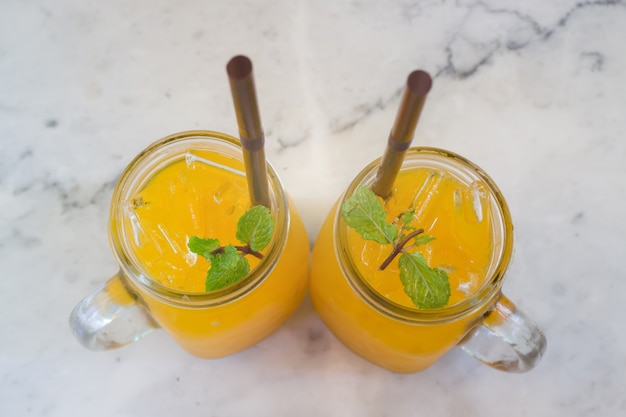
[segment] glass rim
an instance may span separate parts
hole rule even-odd
[[[263,258],[255,268],[245,277],[236,283],[218,290],[207,292],[190,292],[173,289],[151,278],[145,268],[131,252],[126,241],[128,237],[122,224],[123,204],[129,197],[144,185],[157,171],[160,158],[154,155],[163,149],[187,142],[200,142],[204,140],[221,144],[223,153],[228,148],[233,151],[241,152],[241,145],[239,140],[225,133],[207,130],[191,130],[171,134],[152,143],[136,155],[123,171],[115,187],[111,201],[108,230],[109,240],[118,264],[123,273],[132,283],[161,301],[170,304],[190,308],[204,308],[209,306],[226,304],[235,300],[248,293],[261,284],[272,271],[285,248],[290,221],[289,202],[281,181],[271,164],[267,161],[267,169],[272,207],[271,211],[275,218],[274,234]],[[175,153],[174,155],[184,155],[184,151]],[[236,155],[243,161],[243,153]],[[140,177],[148,177],[141,180],[135,184]],[[213,151],[217,149],[205,148]]]
[[[471,296],[453,305],[435,309],[421,309],[406,307],[389,300],[372,288],[360,274],[347,251],[339,249],[345,246],[340,243],[347,241],[347,226],[341,215],[341,206],[356,190],[359,186],[372,180],[382,158],[375,159],[356,175],[339,200],[335,213],[333,239],[336,257],[343,274],[354,291],[373,308],[384,315],[409,323],[444,323],[456,320],[484,307],[497,297],[500,291],[512,257],[514,240],[512,220],[508,206],[499,188],[487,173],[477,165],[466,158],[453,152],[444,149],[431,147],[412,147],[408,149],[401,169],[405,168],[405,164],[409,161],[439,158],[444,161],[453,163],[455,167],[460,167],[486,184],[491,196],[496,202],[502,225],[502,248],[495,261],[491,262],[495,264],[490,275]]]

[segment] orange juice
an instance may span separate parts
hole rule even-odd
[[[135,253],[145,267],[151,278],[172,289],[188,292],[204,292],[206,276],[211,263],[187,249],[187,242],[191,236],[217,238],[222,245],[238,243],[236,239],[237,221],[251,205],[247,189],[246,179],[242,162],[211,151],[190,151],[186,155],[158,172],[138,194],[131,198],[125,208],[133,235],[132,244]],[[253,269],[258,263],[257,258],[248,255],[248,261]]]
[[[358,187],[372,182],[377,166],[376,162],[365,168],[353,182],[327,218],[319,234],[312,257],[311,297],[316,310],[335,335],[350,349],[375,364],[397,372],[415,372],[428,367],[463,338],[493,303],[499,290],[501,268],[506,268],[512,242],[508,236],[503,240],[508,212],[502,210],[490,180],[468,162],[436,150],[412,148],[408,153],[403,167],[395,181],[391,197],[383,203],[389,224],[405,212],[416,209],[411,227],[422,229],[436,240],[409,250],[422,252],[430,267],[443,269],[448,273],[452,294],[446,307],[430,310],[417,309],[405,293],[399,277],[397,257],[382,272],[379,267],[392,251],[393,246],[365,240],[342,219],[339,207]]]
[[[150,316],[184,348],[194,355],[210,358],[224,356],[253,345],[278,328],[296,308],[304,297],[308,281],[309,249],[308,239],[301,219],[283,191],[275,173],[269,168],[271,211],[275,223],[274,234],[261,259],[246,255],[251,268],[249,274],[240,281],[228,287],[209,292],[205,292],[205,282],[210,262],[190,251],[186,245],[191,236],[219,239],[221,246],[242,244],[236,240],[237,220],[251,206],[237,140],[221,134],[201,131],[188,132],[164,139],[158,148],[165,148],[154,161],[141,156],[136,164],[146,164],[145,170],[134,166],[126,171],[143,171],[141,180],[127,181],[125,173],[121,182],[130,182],[129,190],[116,190],[112,209],[111,236],[125,275],[124,283],[148,310]]]
[[[387,216],[387,222],[391,223],[402,214],[415,209],[415,216],[410,225],[415,229],[423,229],[425,234],[436,239],[427,244],[416,248],[425,258],[429,266],[441,268],[446,271],[450,279],[451,295],[447,305],[455,304],[473,294],[481,284],[492,257],[492,237],[485,183],[475,182],[468,187],[446,173],[423,168],[419,168],[409,171],[400,172],[394,184],[394,189],[391,196],[383,205]],[[373,289],[393,302],[409,308],[416,308],[409,297],[405,293],[399,278],[398,257],[384,270],[378,269],[392,251],[391,245],[382,245],[374,241],[362,239],[354,229],[348,229],[348,249],[352,258],[360,261],[354,262],[359,272]]]

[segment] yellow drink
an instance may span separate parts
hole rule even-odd
[[[130,228],[133,232],[132,243],[134,252],[154,280],[172,289],[187,292],[205,292],[205,281],[210,262],[190,251],[186,245],[191,236],[217,238],[222,245],[239,243],[236,239],[237,221],[251,205],[248,193],[243,163],[215,152],[201,151],[189,151],[183,159],[179,159],[158,172],[141,191],[130,200],[126,207]],[[258,258],[247,256],[252,270],[258,263]]]
[[[135,189],[119,190],[114,197],[111,227],[112,239],[118,255],[122,250],[127,258],[123,260],[127,269],[122,281],[147,309],[151,317],[189,352],[198,356],[212,358],[230,354],[253,345],[277,329],[299,305],[306,291],[309,262],[309,243],[302,221],[282,190],[277,178],[270,167],[271,211],[275,221],[274,235],[268,247],[262,251],[263,259],[247,256],[251,269],[249,275],[229,287],[205,293],[205,280],[210,263],[187,248],[188,237],[195,236],[219,239],[221,245],[242,244],[236,240],[237,221],[250,206],[243,166],[236,140],[213,132],[186,132],[163,140],[159,147],[168,149],[161,152],[161,161],[137,161],[152,166],[135,185]]]
[[[492,256],[492,227],[484,183],[476,182],[469,187],[446,173],[424,168],[417,168],[410,171],[400,172],[395,182],[392,195],[384,204],[388,223],[393,222],[395,218],[411,209],[415,209],[415,216],[410,225],[416,229],[424,229],[424,234],[436,239],[416,249],[424,256],[430,266],[445,269],[450,279],[451,295],[448,305],[453,305],[473,294],[481,285]],[[358,260],[355,265],[362,276],[374,290],[391,301],[409,308],[416,308],[404,291],[399,276],[398,257],[384,270],[378,269],[392,251],[391,245],[383,245],[370,240],[365,240],[353,229],[348,230],[348,249],[352,259]]]
[[[399,276],[397,257],[383,272],[378,268],[392,251],[392,246],[364,240],[357,232],[347,226],[338,211],[340,205],[362,184],[368,185],[373,179],[377,163],[370,164],[353,182],[327,218],[319,234],[312,257],[311,297],[316,310],[335,335],[352,350],[375,364],[397,372],[413,372],[425,369],[461,340],[495,301],[503,272],[507,264],[512,242],[505,232],[508,227],[503,220],[509,213],[501,206],[490,179],[470,163],[450,154],[430,149],[411,149],[394,185],[392,196],[384,203],[388,222],[410,209],[415,208],[415,217],[411,226],[425,229],[425,233],[437,239],[415,249],[422,253],[430,266],[445,269],[450,279],[451,297],[446,307],[433,310],[419,310],[404,292]]]

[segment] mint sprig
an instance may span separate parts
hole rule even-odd
[[[354,195],[349,198],[341,207],[341,213],[347,224],[358,232],[364,239],[373,240],[381,244],[388,244],[393,243],[399,233],[396,225],[386,223],[386,216],[382,205],[375,195],[369,188],[363,186],[358,188]]]
[[[383,270],[400,254],[398,265],[400,273],[400,280],[407,295],[418,308],[427,309],[443,308],[448,302],[451,293],[448,274],[442,269],[430,267],[422,254],[418,252],[410,250],[418,246],[427,244],[436,238],[423,234],[424,229],[416,229],[411,226],[415,215],[415,209],[410,209],[396,217],[396,222],[400,224],[399,229],[394,223],[388,223],[382,202],[367,186],[360,186],[354,194],[344,202],[341,208],[341,214],[348,226],[354,229],[363,239],[375,241],[382,245],[392,245],[392,251],[378,269]],[[412,239],[412,244],[407,246]]]
[[[211,263],[205,282],[206,292],[220,289],[236,283],[248,274],[251,266],[245,256],[250,254],[262,260],[263,256],[260,252],[270,243],[274,228],[274,221],[268,208],[264,206],[253,206],[240,217],[237,224],[236,237],[242,245],[234,245],[230,244],[222,246],[218,239],[208,238],[202,238],[195,236],[190,237],[187,245],[190,251],[203,257]]]

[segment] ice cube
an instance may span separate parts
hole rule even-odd
[[[427,177],[418,189],[412,200],[411,207],[415,207],[415,219],[421,220],[427,209],[431,200],[436,193],[439,185],[443,178],[443,174],[438,171],[432,171]]]
[[[186,262],[189,266],[193,266],[196,264],[197,260],[197,254],[196,254],[192,252],[187,252],[184,256]]]
[[[218,163],[201,157],[192,153],[187,152],[185,156],[185,160],[187,165],[190,169],[193,169],[193,165],[195,162],[204,164],[212,166],[240,176],[245,176],[245,172]]]
[[[124,214],[129,221],[132,232],[133,241],[137,247],[143,247],[151,244],[159,253],[163,253],[163,249],[159,243],[159,242],[164,240],[164,236],[149,225],[145,225],[141,220],[139,212],[144,205],[143,199],[139,196],[128,201],[124,204],[123,209]]]
[[[198,256],[196,253],[190,251],[188,248],[189,237],[187,237],[186,242],[187,242],[186,246],[188,250],[187,251],[184,256],[186,262],[189,266],[193,266],[196,264]]]
[[[173,238],[171,238],[166,230],[166,229],[162,224],[158,224],[157,227],[166,241],[169,245],[172,250],[175,254],[183,253],[183,252],[177,242],[177,238],[179,237],[174,234]]]
[[[371,241],[367,241],[363,247],[360,254],[360,259],[363,264],[367,267],[369,267],[375,270],[378,268],[386,256],[387,255],[382,252],[389,249],[385,245],[381,245],[377,243]]]
[[[162,235],[155,230],[151,230],[149,234],[150,238],[149,241],[161,255],[162,254],[164,253],[162,246],[158,243],[163,240],[163,239]]]
[[[139,221],[139,219],[135,211],[139,199],[135,199],[123,205],[123,213],[128,219],[130,223],[132,230],[133,238],[135,245],[141,247],[142,245],[142,235],[145,239],[145,233]]]
[[[456,189],[454,192],[454,201],[456,208],[467,222],[473,224],[482,222],[486,215],[489,205],[488,194],[486,185],[481,181],[475,181],[467,187],[463,189]]]
[[[469,296],[475,292],[478,283],[480,278],[478,274],[472,272],[468,272],[466,279],[460,280],[456,289],[462,292],[465,296]]]
[[[235,209],[248,203],[247,196],[247,191],[238,184],[231,182],[225,182],[218,187],[213,197],[214,202],[219,205],[219,206],[223,214],[229,215],[233,213]]]

